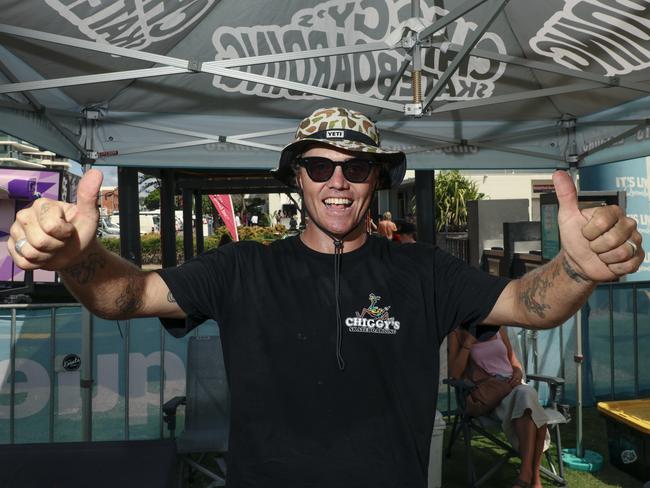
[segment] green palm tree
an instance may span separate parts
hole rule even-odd
[[[471,200],[477,200],[485,198],[484,194],[478,191],[478,186],[474,181],[463,175],[457,170],[442,171],[435,176],[435,208],[436,232],[461,232],[467,230],[467,202]],[[413,215],[417,214],[414,195],[410,203],[410,208]]]
[[[436,222],[436,231],[457,232],[467,230],[467,202],[470,200],[477,200],[482,199],[486,196],[478,190],[478,185],[469,178],[463,175],[457,170],[442,171],[435,177],[435,200]]]

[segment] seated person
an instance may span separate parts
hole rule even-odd
[[[543,452],[549,447],[550,438],[546,424],[548,419],[543,409],[539,403],[537,391],[523,382],[523,373],[521,365],[514,353],[504,327],[500,327],[497,333],[490,334],[488,326],[477,326],[478,339],[465,329],[457,328],[449,335],[449,375],[456,380],[466,376],[471,361],[490,374],[506,377],[513,389],[492,412],[501,420],[503,430],[514,448],[520,453],[521,465],[519,476],[512,487],[529,488],[542,488],[539,468]],[[489,331],[481,336],[481,329]]]

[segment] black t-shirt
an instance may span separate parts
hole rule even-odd
[[[266,246],[252,242],[229,244],[175,267],[158,271],[188,318],[185,322],[162,320],[170,332],[178,337],[210,317],[219,324],[231,394],[231,427],[228,464],[228,487],[303,488],[315,487],[362,488],[426,487],[428,455],[436,405],[440,343],[456,325],[474,326],[488,315],[508,280],[484,274],[435,247],[423,244],[398,245],[382,238],[370,238],[360,249],[341,255],[340,292],[344,370],[339,369],[336,356],[336,305],[334,291],[334,255],[311,251],[296,236]]]

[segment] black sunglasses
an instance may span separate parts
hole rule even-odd
[[[296,159],[297,164],[304,167],[312,181],[319,183],[328,181],[332,176],[337,166],[341,166],[344,177],[351,183],[362,183],[366,181],[371,171],[372,167],[376,162],[367,159],[355,158],[343,161],[336,161],[323,157],[306,157]]]

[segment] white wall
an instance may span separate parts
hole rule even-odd
[[[282,205],[287,204],[292,204],[294,203],[284,192],[279,194],[268,194],[268,203],[269,213],[272,219],[276,211],[282,209]],[[292,196],[299,205],[301,202],[300,196],[296,193],[292,193]],[[299,226],[301,218],[300,210],[298,207],[298,212],[296,215],[296,220]],[[282,220],[282,224],[289,229],[289,218],[287,218]],[[275,222],[273,219],[273,225]]]
[[[533,181],[551,181],[552,172],[536,173],[514,173],[511,171],[488,171],[484,172],[472,171],[461,172],[477,183],[480,192],[484,193],[488,199],[512,199],[525,198],[529,200],[529,211],[531,220],[536,220],[540,217],[538,213],[539,207],[539,194],[533,194]]]

